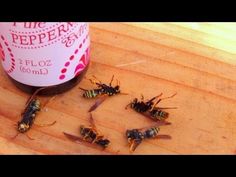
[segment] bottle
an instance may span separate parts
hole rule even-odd
[[[39,88],[47,87],[39,93],[42,95],[51,95],[61,93],[66,91],[78,84],[87,70],[89,65],[90,55],[90,48],[89,25],[88,23],[80,22],[0,22],[0,56],[3,68],[9,77],[16,86],[25,92],[32,93]]]

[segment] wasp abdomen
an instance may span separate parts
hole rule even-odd
[[[144,137],[147,138],[152,138],[156,137],[160,129],[158,127],[155,127],[151,128],[145,131],[144,133]]]
[[[168,118],[169,115],[170,114],[159,109],[152,109],[154,110],[150,111],[150,115],[154,118],[161,119],[159,120],[163,119]]]
[[[101,89],[95,89],[93,90],[88,90],[83,93],[83,97],[88,98],[94,98],[101,94],[102,93]]]

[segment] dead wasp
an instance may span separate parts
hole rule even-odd
[[[81,88],[79,89],[82,89],[84,91],[83,96],[85,98],[94,98],[100,95],[106,95],[110,96],[120,93],[120,87],[117,79],[117,84],[114,88],[112,85],[113,79],[114,79],[114,75],[113,75],[111,80],[109,84],[110,85],[107,85],[98,80],[95,76],[94,77],[93,75],[94,79],[89,79],[92,84],[96,84],[98,88],[99,89],[88,90]],[[95,81],[96,79],[97,81],[97,82]]]
[[[95,144],[94,143],[105,149],[106,148],[107,148],[110,143],[110,141],[109,140],[104,138],[104,136],[99,133],[96,127],[91,113],[90,116],[90,122],[91,126],[87,127],[83,125],[80,126],[80,131],[79,131],[82,138],[63,132],[65,136],[66,136],[70,139],[74,141],[83,141],[87,142],[91,144]]]
[[[46,88],[41,88],[37,90],[36,90],[32,96],[29,99],[26,104],[26,105],[25,109],[21,115],[22,115],[22,119],[17,123],[17,129],[18,133],[13,137],[13,139],[17,137],[20,133],[25,133],[30,130],[30,129],[34,123],[36,115],[41,109],[41,103],[39,99],[37,98],[36,97],[37,93]],[[49,124],[42,125],[36,124],[39,126],[50,126],[55,124],[56,122],[55,120],[53,123]],[[33,140],[33,138],[32,138],[26,134],[26,135],[29,139]]]
[[[114,75],[113,75],[109,84],[110,85],[105,84],[100,81],[94,76],[92,77],[95,79],[89,79],[92,84],[96,84],[98,88],[96,89],[89,90],[81,88],[80,89],[84,91],[83,95],[82,96],[89,99],[91,98],[95,98],[101,96],[89,110],[89,112],[94,111],[107,97],[105,96],[112,96],[118,94],[123,94],[128,95],[125,93],[121,93],[120,88],[120,83],[117,79],[117,85],[113,87],[112,84],[114,77]]]
[[[163,109],[176,109],[176,107],[165,107],[167,108],[156,107],[157,104],[161,102],[160,101],[174,97],[177,93],[176,93],[171,96],[159,99],[156,98],[158,98],[163,95],[162,94],[162,93],[157,96],[156,96],[145,102],[143,101],[144,99],[143,95],[141,95],[141,101],[137,101],[139,100],[136,98],[124,108],[127,109],[129,105],[134,111],[138,112],[151,119],[156,121],[160,120],[164,120],[164,119],[168,118],[169,114],[168,112],[163,111]],[[154,100],[157,99],[157,100],[155,103]]]
[[[126,132],[126,136],[130,147],[129,148],[130,152],[134,152],[137,147],[141,144],[144,139],[158,138],[161,139],[170,139],[172,138],[168,135],[158,135],[160,128],[156,126],[153,126],[153,127],[137,129],[127,130]]]
[[[161,93],[160,95],[156,96],[145,102],[142,100],[144,100],[144,96],[142,94],[141,96],[141,100],[140,102],[137,98],[133,98],[135,99],[130,103],[127,105],[125,109],[129,108],[127,107],[129,106],[137,112],[142,113],[152,109],[152,107],[154,103],[153,101],[157,98],[161,96],[163,94]]]

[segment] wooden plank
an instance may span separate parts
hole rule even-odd
[[[96,76],[103,82],[108,83],[113,75],[121,82],[121,91],[130,95],[118,95],[106,99],[102,105],[92,113],[98,129],[111,141],[111,146],[103,152],[95,146],[89,146],[85,144],[72,142],[63,135],[63,131],[79,136],[79,125],[89,125],[87,112],[95,100],[88,100],[82,97],[82,92],[79,87],[88,89],[94,87],[86,78],[77,86],[68,92],[56,96],[37,116],[36,122],[43,123],[58,122],[52,127],[43,127],[33,126],[29,133],[35,140],[29,140],[26,136],[20,135],[15,139],[11,139],[16,133],[16,124],[20,117],[21,112],[29,95],[14,87],[0,66],[0,154],[130,154],[125,134],[126,129],[138,128],[150,126],[153,122],[130,109],[124,110],[125,106],[135,97],[139,98],[142,93],[147,99],[162,93],[167,96],[177,92],[175,97],[160,103],[160,107],[170,107],[175,106],[179,108],[169,110],[171,125],[161,127],[160,134],[167,134],[172,136],[172,140],[148,140],[143,142],[133,154],[235,154],[236,146],[236,122],[234,118],[236,114],[236,79],[235,56],[233,48],[228,48],[234,41],[227,32],[231,33],[234,29],[234,23],[228,26],[211,23],[207,24],[200,24],[204,27],[199,29],[189,24],[163,24],[159,26],[147,24],[121,23],[92,23],[91,28],[91,63],[86,77]],[[204,35],[207,39],[218,41],[225,39],[223,49],[220,44],[213,46],[211,42],[204,43],[198,38]],[[219,27],[211,33],[210,30],[214,25]],[[43,103],[50,97],[40,97]],[[189,40],[188,35],[195,35]],[[176,33],[181,30],[181,34]]]

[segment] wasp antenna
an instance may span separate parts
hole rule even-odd
[[[36,125],[41,127],[45,127],[54,125],[57,121],[55,121],[49,124],[43,124],[33,123]]]
[[[40,91],[45,89],[50,87],[43,87],[38,89],[31,95],[31,97],[27,100],[26,104],[26,108],[28,105],[35,97]],[[53,86],[52,85],[52,87],[53,87]]]
[[[177,95],[177,92],[172,95],[168,97],[162,98],[163,99],[161,100],[166,99],[172,98]]]
[[[88,91],[88,90],[80,87],[78,88],[84,91]]]
[[[26,133],[27,134],[25,134],[27,138],[31,140],[35,140],[35,139],[31,137]]]
[[[163,95],[163,93],[160,93],[160,94],[155,97],[157,98]]]
[[[109,84],[111,86],[112,83],[114,78],[114,75],[113,75]]]
[[[13,140],[20,134],[19,131],[16,135],[11,138]]]
[[[96,79],[98,78],[94,75],[91,76],[94,77],[101,85],[101,81],[98,79]]]

